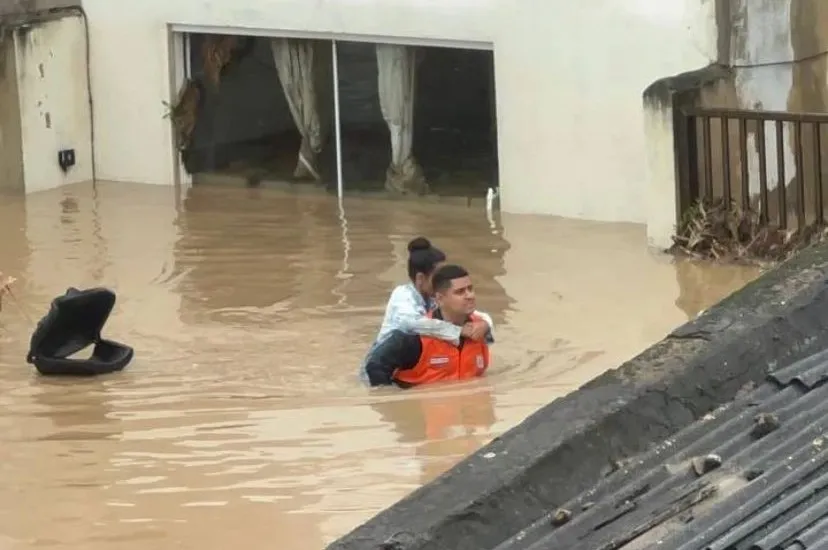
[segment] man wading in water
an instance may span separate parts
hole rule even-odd
[[[472,379],[483,375],[489,365],[489,344],[484,338],[476,339],[461,335],[458,344],[430,336],[412,334],[394,329],[387,337],[372,348],[365,365],[365,372],[371,386],[394,385],[404,388],[443,381]],[[431,278],[437,309],[430,314],[430,318],[451,323],[459,330],[481,320],[475,312],[475,298],[474,289],[468,272],[458,265],[444,265],[436,270]]]
[[[432,297],[433,291],[431,278],[436,269],[446,261],[446,255],[423,237],[418,237],[409,242],[408,247],[409,255],[407,269],[410,282],[396,287],[392,292],[386,307],[384,318],[376,339],[368,353],[368,357],[394,331],[398,331],[440,339],[458,345],[462,337],[474,340],[487,339],[489,343],[493,343],[493,323],[490,316],[482,312],[475,312],[476,320],[461,327],[429,315],[435,306]],[[367,356],[361,367],[361,376],[364,382],[368,382],[365,370]]]

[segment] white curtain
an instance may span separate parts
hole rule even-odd
[[[327,43],[314,40],[278,38],[270,41],[276,69],[295,124],[302,137],[302,141],[294,174],[295,178],[311,178],[317,181],[321,180],[317,162],[317,158],[323,147],[329,126],[331,96],[331,46]]]
[[[378,74],[378,88],[381,111],[389,129],[392,149],[391,160],[386,177],[386,189],[403,193],[426,193],[428,189],[422,170],[413,155],[413,119],[416,79],[416,49],[412,47],[386,44],[377,44],[376,51]]]

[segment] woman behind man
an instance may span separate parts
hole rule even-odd
[[[458,345],[461,337],[477,340],[485,339],[490,344],[494,342],[492,318],[487,314],[476,310],[475,314],[483,320],[460,327],[449,322],[428,317],[428,313],[434,308],[431,280],[434,271],[446,262],[446,255],[423,237],[418,237],[409,242],[408,274],[410,282],[396,287],[392,292],[387,305],[383,321],[374,343],[368,352],[369,356],[377,345],[390,333],[395,330],[441,339]],[[363,360],[361,375],[365,377]]]

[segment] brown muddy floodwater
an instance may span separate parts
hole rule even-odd
[[[0,549],[144,550],[148,548],[317,550],[443,471],[541,406],[630,357],[757,275],[756,269],[704,266],[649,254],[641,226],[589,223],[546,217],[506,215],[492,228],[480,208],[353,198],[345,199],[346,223],[341,220],[336,200],[325,196],[250,189],[195,188],[183,193],[167,187],[115,184],[72,186],[23,198],[3,198],[0,207],[0,270],[18,277],[17,295],[33,321],[69,286],[109,285],[120,298],[104,334],[136,347],[136,359],[123,373],[92,380],[57,380],[38,377],[24,360],[33,324],[8,300],[0,316]],[[394,284],[405,280],[406,241],[423,233],[473,273],[478,290],[478,306],[494,315],[497,339],[491,376],[479,382],[420,391],[370,391],[358,383],[357,366],[378,328],[386,298]]]

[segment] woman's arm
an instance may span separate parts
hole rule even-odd
[[[413,308],[409,309],[399,310],[398,315],[400,330],[417,335],[431,337],[450,342],[456,345],[459,344],[462,328],[449,322],[443,320],[430,318]]]
[[[456,345],[459,344],[462,328],[447,321],[429,318],[425,309],[417,299],[407,290],[401,289],[392,293],[390,306],[392,312],[393,322],[399,330],[408,333],[431,337],[450,342]]]

